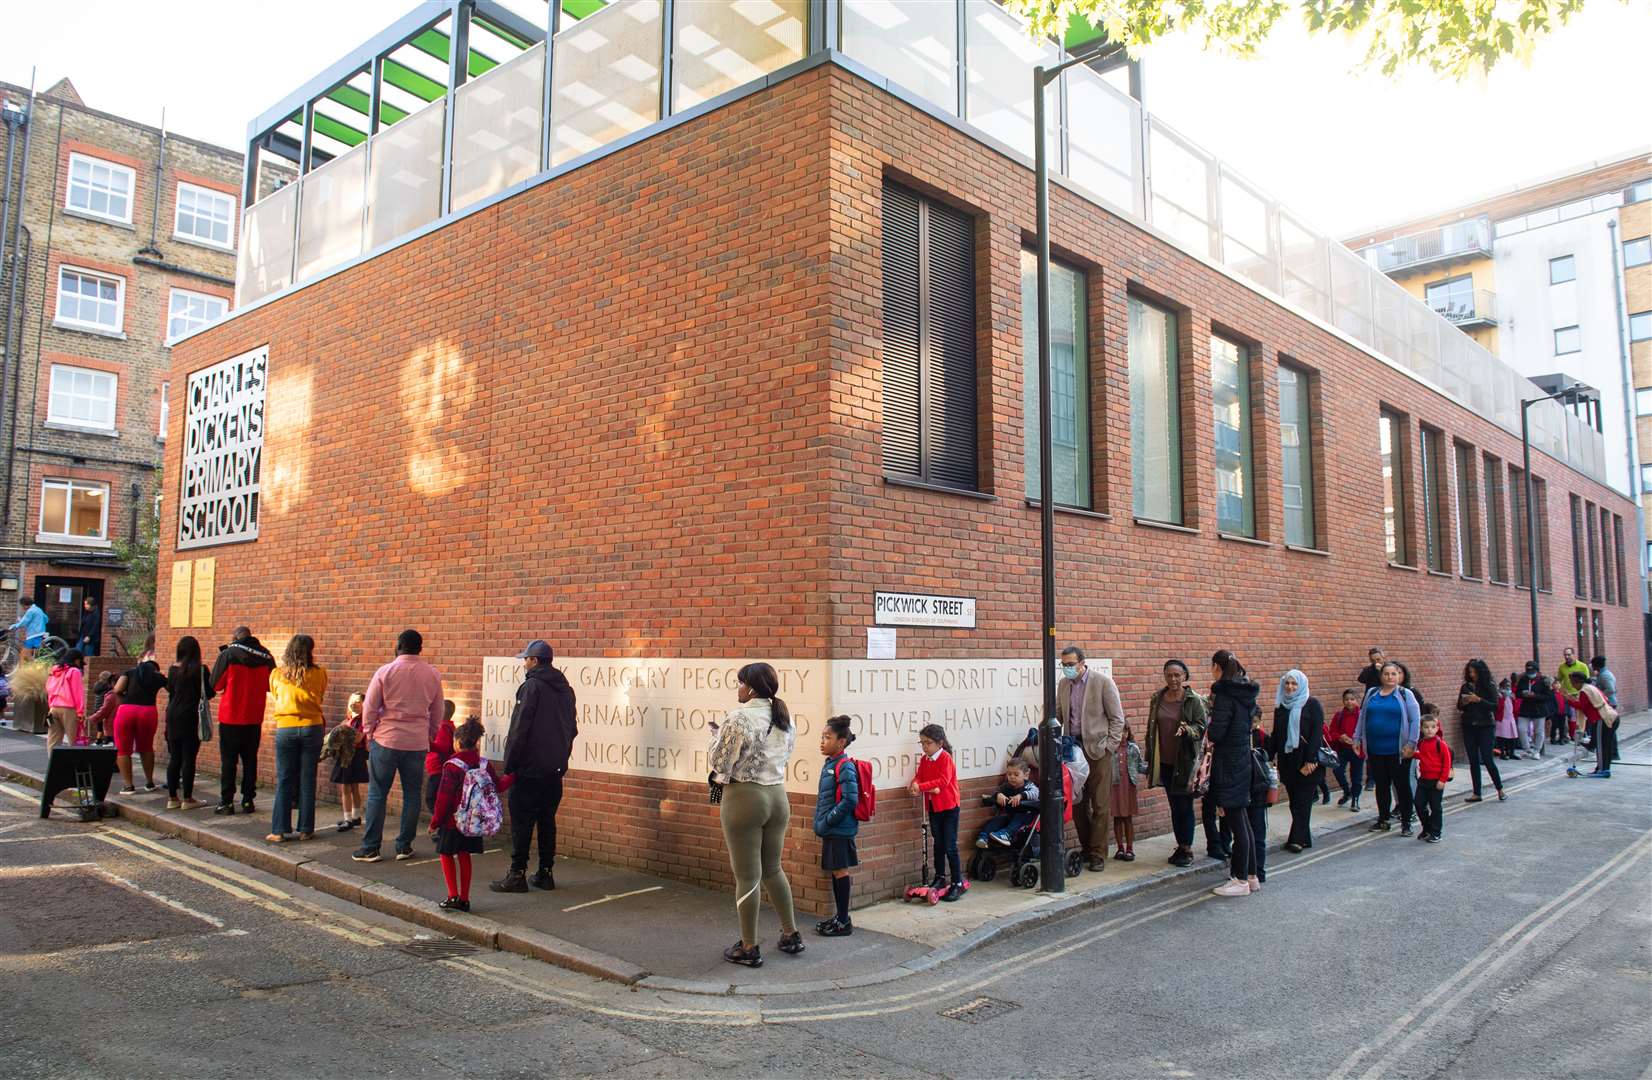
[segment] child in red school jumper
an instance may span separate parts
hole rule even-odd
[[[919,733],[922,752],[915,776],[908,789],[911,794],[922,796],[929,814],[937,872],[930,888],[938,890],[948,880],[942,872],[943,857],[950,876],[950,885],[941,900],[954,903],[963,893],[961,864],[957,843],[961,803],[956,769],[944,728],[934,723],[922,728]]]
[[[457,705],[449,698],[444,702],[444,717],[433,738],[425,760],[425,772],[426,776],[424,798],[426,810],[434,812],[435,800],[445,764],[454,755],[456,730],[453,720]]]
[[[1419,839],[1432,843],[1440,843],[1441,835],[1443,791],[1452,778],[1453,760],[1450,747],[1441,736],[1439,721],[1436,715],[1424,715],[1421,722],[1420,737],[1416,752],[1418,767],[1417,807],[1420,830]]]
[[[1343,691],[1341,708],[1326,723],[1323,736],[1325,744],[1337,754],[1338,764],[1333,771],[1342,793],[1336,804],[1340,807],[1346,805],[1351,812],[1358,812],[1360,795],[1364,787],[1364,758],[1355,741],[1360,714],[1360,690],[1353,688]]]
[[[454,755],[441,766],[430,831],[435,841],[449,898],[437,905],[446,910],[470,911],[469,890],[472,870],[471,855],[484,852],[484,837],[463,835],[456,826],[455,815],[459,807],[467,770],[484,766],[478,746],[485,732],[479,717],[472,715],[456,729],[455,738],[457,745]],[[492,762],[487,762],[485,766],[500,796],[509,788],[512,778],[495,776]]]

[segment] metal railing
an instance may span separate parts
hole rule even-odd
[[[1492,256],[1492,230],[1489,218],[1478,217],[1429,229],[1365,247],[1359,253],[1377,270],[1388,273],[1454,259]]]
[[[832,50],[1027,160],[1033,152],[1031,67],[1060,58],[1056,45],[1031,41],[1020,19],[989,0],[773,0],[760,5],[700,4],[666,0],[617,0],[553,36],[549,58],[542,43],[449,93],[454,115],[448,137],[445,98],[372,134],[362,144],[246,209],[237,278],[238,306],[277,293],[521,182],[646,129],[674,113],[755,81],[815,51]],[[1490,221],[1475,218],[1354,252],[1318,231],[1095,72],[1080,65],[1059,76],[1047,114],[1055,170],[1067,183],[1126,218],[1145,222],[1180,246],[1341,331],[1511,432],[1519,431],[1519,401],[1544,394],[1461,332],[1456,324],[1496,315],[1492,294],[1476,291],[1473,309],[1436,311],[1389,279],[1382,270],[1491,250]],[[1553,402],[1530,409],[1534,445],[1594,478],[1605,477],[1601,434]]]
[[[1496,295],[1493,291],[1475,289],[1443,295],[1430,296],[1426,301],[1429,307],[1454,325],[1463,326],[1495,324],[1497,320]]]

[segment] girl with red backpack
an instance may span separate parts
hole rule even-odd
[[[824,758],[820,774],[813,828],[822,843],[822,868],[830,875],[835,904],[835,916],[816,925],[816,931],[822,936],[848,936],[854,931],[849,914],[851,888],[851,869],[859,864],[855,840],[860,822],[855,810],[860,798],[860,779],[857,763],[848,757],[847,750],[855,737],[850,716],[833,716],[827,721],[820,738],[820,750]]]
[[[449,897],[437,905],[444,910],[470,911],[469,890],[471,878],[471,855],[483,853],[485,833],[473,835],[461,830],[458,818],[466,792],[467,776],[473,770],[482,770],[494,789],[493,807],[497,816],[498,796],[508,789],[512,778],[496,776],[491,762],[483,762],[478,747],[485,732],[478,716],[472,715],[455,731],[456,751],[441,767],[430,831],[435,842]]]

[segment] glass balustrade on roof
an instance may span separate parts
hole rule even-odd
[[[537,22],[521,17],[528,0],[474,2],[419,7],[255,122],[249,134],[250,185],[257,183],[259,154],[277,154],[304,164],[299,180],[246,207],[237,271],[237,305],[260,301],[397,242],[537,177],[549,178],[669,117],[752,85],[822,47],[886,81],[892,90],[946,116],[1027,164],[1034,150],[1031,68],[1065,57],[1056,42],[1031,40],[1021,20],[991,0],[739,0],[727,3],[649,0],[564,0]],[[1543,394],[1456,328],[1495,321],[1495,297],[1481,290],[1427,304],[1396,286],[1384,271],[1490,253],[1493,230],[1485,217],[1456,222],[1352,251],[1323,235],[1197,144],[1154,117],[1097,70],[1075,65],[1050,87],[1046,104],[1049,161],[1056,180],[1346,335],[1508,430],[1519,430],[1519,401]],[[1553,417],[1537,406],[1541,437],[1533,443],[1592,476],[1602,476],[1600,433]],[[834,9],[835,26],[811,26],[810,19]]]

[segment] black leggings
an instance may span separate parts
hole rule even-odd
[[[952,883],[961,883],[963,879],[957,843],[960,815],[960,808],[955,807],[944,811],[931,811],[930,817],[937,877],[941,876],[941,865],[944,857]]]
[[[1223,820],[1232,830],[1231,874],[1233,878],[1243,881],[1256,874],[1256,864],[1253,833],[1247,807],[1223,807]]]
[[[167,790],[169,798],[179,798],[192,799],[197,756],[201,743],[197,737],[168,739]]]
[[[1410,783],[1410,761],[1397,754],[1370,754],[1368,760],[1375,787],[1379,821],[1386,822],[1391,819],[1391,807],[1396,809],[1403,824],[1409,825],[1413,812],[1412,790]]]
[[[1481,796],[1481,769],[1482,763],[1489,773],[1495,789],[1500,792],[1503,786],[1493,751],[1495,727],[1465,727],[1462,732],[1469,764],[1473,795]]]

